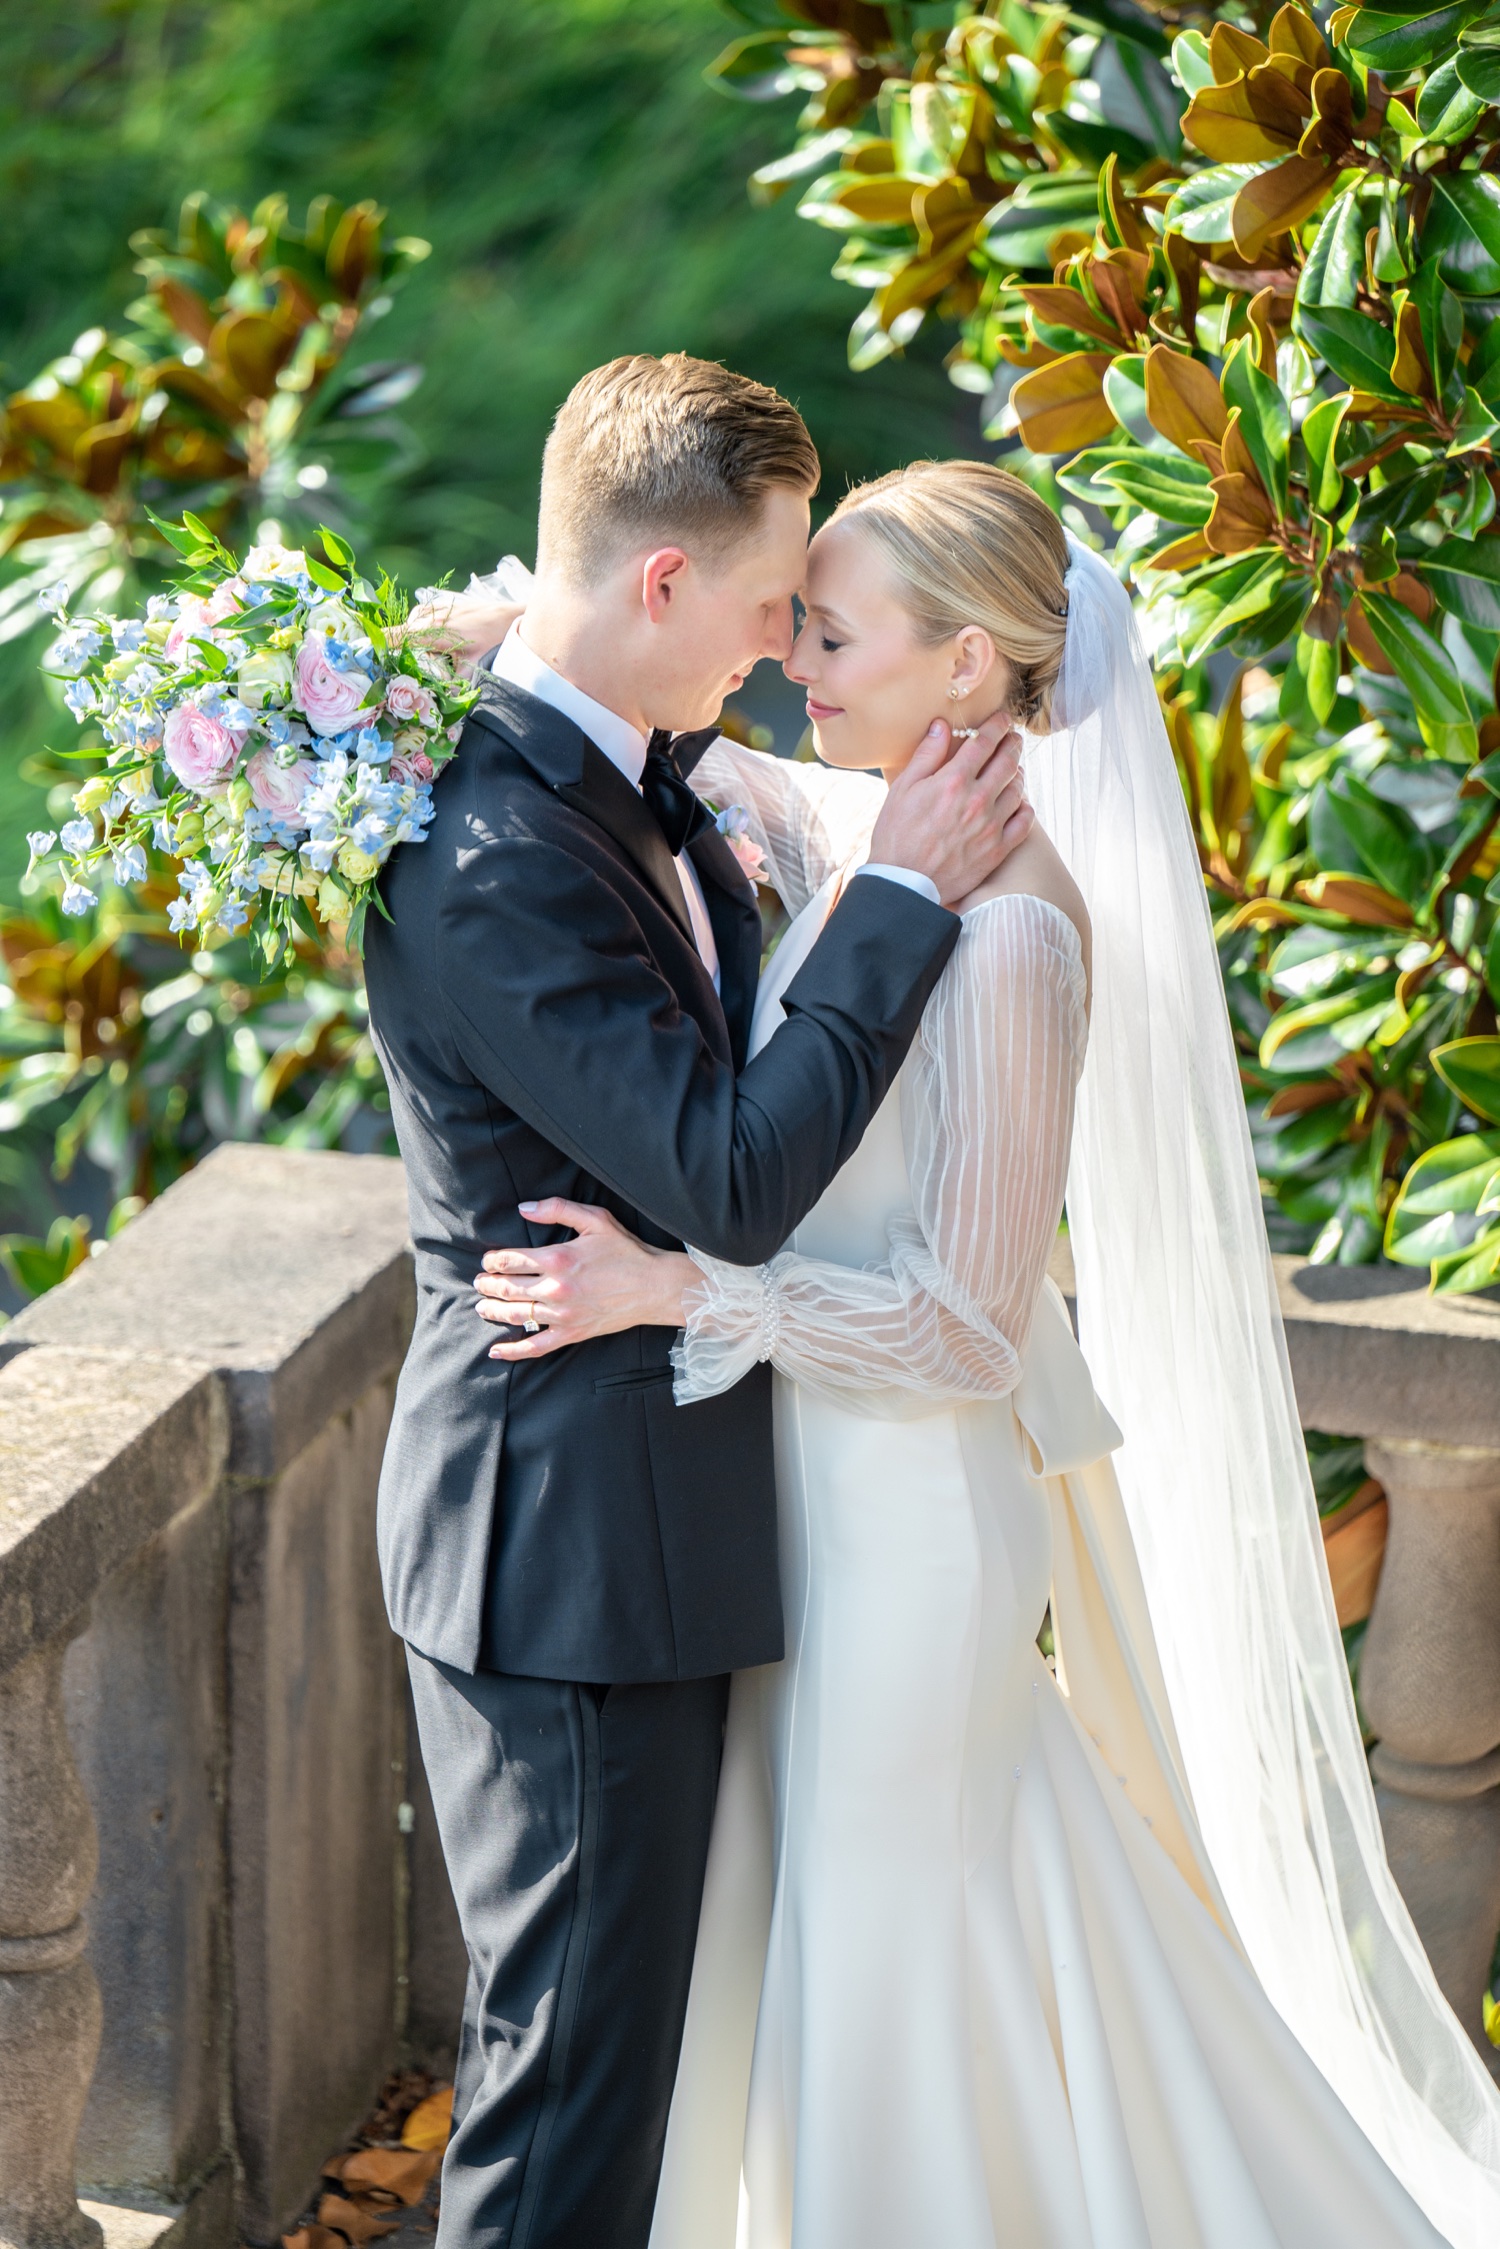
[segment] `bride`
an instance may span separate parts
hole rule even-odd
[[[555,1203],[533,1217],[579,1230],[573,1244],[488,1259],[480,1310],[507,1325],[524,1298],[545,1332],[494,1349],[518,1360],[609,1328],[678,1325],[676,1398],[684,1408],[772,1361],[787,1660],[735,1679],[694,1977],[652,2238],[653,2249],[1423,2249],[1500,2241],[1500,2101],[1434,1982],[1386,1865],[1318,1539],[1204,894],[1154,693],[1122,588],[1020,481],[985,463],[921,464],[850,493],[810,549],[806,619],[787,672],[805,687],[822,768],[713,743],[692,780],[758,847],[793,920],[761,981],[754,1044],[782,1019],[781,997],[864,851],[883,786],[852,766],[899,771],[935,713],[972,726],[1003,707],[1025,728],[1037,831],[962,908],[963,930],[892,1100],[783,1253],[756,1271],[645,1248],[598,1211]],[[1082,1348],[1046,1270],[1066,1196]],[[1036,1644],[1050,1614],[1055,1669]]]

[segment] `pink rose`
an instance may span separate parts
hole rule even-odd
[[[190,701],[178,704],[167,717],[164,732],[164,754],[168,766],[187,787],[202,791],[224,777],[246,739],[244,731],[232,731],[218,718]]]
[[[370,684],[362,671],[337,669],[329,662],[326,653],[327,642],[322,635],[308,635],[303,641],[296,656],[294,698],[314,732],[326,737],[341,734],[358,722]]]
[[[274,751],[268,746],[256,751],[247,762],[244,771],[257,807],[288,823],[297,821],[303,792],[315,777],[316,767],[311,759],[300,759],[288,768],[277,764]]]
[[[435,728],[438,722],[438,710],[430,690],[409,675],[398,672],[388,683],[385,699],[385,708],[397,725],[416,724],[428,729]]]
[[[746,834],[727,834],[725,839],[743,872],[753,885],[764,882],[769,878],[763,849]]]
[[[398,753],[392,757],[389,770],[392,778],[401,783],[429,783],[436,771],[432,761],[425,752],[419,750],[406,753]]]
[[[232,576],[221,584],[209,598],[206,607],[207,621],[212,624],[219,623],[239,610],[244,604],[247,589],[242,577]]]
[[[164,653],[170,660],[186,662],[191,660],[189,645],[191,640],[211,637],[211,620],[208,602],[190,593],[179,597],[178,611],[165,644]]]

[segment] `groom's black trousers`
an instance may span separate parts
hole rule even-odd
[[[454,2100],[454,2126],[442,2173],[439,2249],[646,2249],[685,2014],[721,1752],[728,1685],[725,1676],[674,1684],[595,1686],[453,1669],[407,1650],[423,1756],[470,1962]]]

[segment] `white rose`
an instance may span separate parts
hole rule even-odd
[[[239,667],[237,685],[239,697],[249,708],[258,709],[288,700],[293,680],[293,664],[290,656],[273,650],[262,650],[250,654]]]
[[[330,597],[314,604],[306,614],[306,631],[335,638],[351,648],[366,645],[368,637],[355,614],[338,597]]]

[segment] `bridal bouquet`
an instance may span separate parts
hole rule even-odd
[[[259,545],[239,561],[191,514],[181,526],[158,525],[188,564],[173,593],[149,600],[144,618],[68,615],[66,587],[42,595],[59,629],[44,668],[67,679],[64,702],[103,742],[76,755],[104,760],[73,796],[75,818],[29,837],[32,862],[60,878],[64,912],[86,913],[105,870],[123,887],[144,884],[152,849],[177,863],[178,891],[167,916],[178,933],[239,933],[254,921],[268,966],[318,922],[344,925],[345,942],[356,950],[377,874],[395,845],[420,841],[432,817],[432,784],[453,750],[476,693],[445,654],[405,628],[405,602],[386,577],[371,585],[338,535],[320,533],[325,559],[278,545]]]

